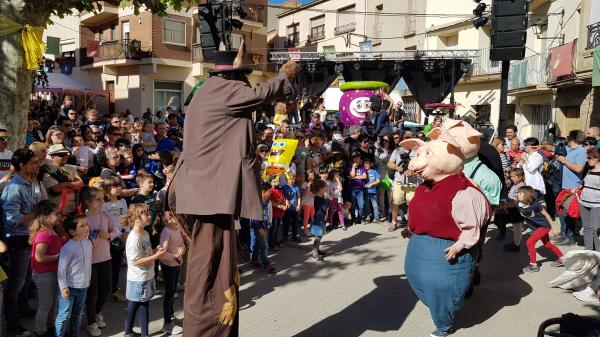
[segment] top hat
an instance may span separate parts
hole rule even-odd
[[[215,51],[214,57],[214,61],[215,65],[211,71],[209,71],[209,75],[214,75],[222,73],[226,73],[237,72],[241,73],[245,75],[252,73],[252,69],[242,66],[245,54],[245,44],[243,40],[238,51],[232,50],[228,51],[222,50]]]

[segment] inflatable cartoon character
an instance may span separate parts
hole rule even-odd
[[[291,163],[292,160],[295,153],[298,142],[298,140],[292,139],[278,139],[273,142],[269,155],[267,159],[267,165],[263,174],[263,178],[267,178],[275,174],[278,178],[281,174],[285,173]]]
[[[371,81],[355,81],[351,82],[346,82],[340,86],[340,90],[344,92],[339,103],[339,111],[341,115],[343,124],[349,125],[362,125],[366,113],[371,109],[370,97],[376,93],[376,90],[382,87],[388,89],[389,85],[385,82]]]

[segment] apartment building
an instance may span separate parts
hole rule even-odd
[[[183,109],[183,103],[195,84],[207,76],[213,65],[212,60],[203,59],[197,8],[179,12],[169,9],[166,16],[157,16],[141,8],[139,14],[135,14],[133,6],[122,7],[113,5],[109,2],[99,1],[100,5],[95,13],[84,12],[62,18],[52,17],[55,23],[46,30],[44,40],[48,37],[61,39],[58,54],[47,56],[61,60],[67,59],[74,64],[67,75],[75,81],[84,84],[89,90],[107,93],[107,99],[97,100],[100,111],[112,113],[129,109],[135,116],[139,116],[149,108],[153,111],[164,110],[169,106],[177,110]],[[261,83],[267,76],[267,47],[266,43],[267,9],[267,0],[248,0],[242,5],[247,15],[244,19],[234,16],[244,24],[241,30],[233,30],[232,43],[234,48],[238,47],[243,38],[246,42],[247,50],[246,64],[254,70],[249,77],[251,83]]]

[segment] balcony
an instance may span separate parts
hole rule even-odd
[[[334,32],[335,35],[339,35],[354,32],[356,29],[356,24],[357,23],[353,22],[351,23],[350,23],[342,25],[335,27]]]
[[[140,60],[144,58],[152,58],[152,52],[147,50],[142,50],[140,40],[135,40],[123,39],[125,40],[104,41],[100,46],[98,56],[92,59],[87,57],[85,48],[81,48],[80,51],[82,57],[80,61],[81,66],[88,65],[99,62],[113,60]]]
[[[471,76],[499,75],[501,72],[501,62],[497,61],[490,61],[490,49],[486,48],[479,51],[479,57],[474,58],[472,62],[472,70],[470,73]]]
[[[536,54],[519,61],[513,62],[510,66],[508,87],[509,91],[523,91],[526,89],[537,90],[539,85],[545,88],[549,77],[549,71],[550,59],[549,54]]]
[[[260,54],[248,53],[246,59],[246,65],[250,68],[255,71],[264,71],[265,65],[263,64],[264,62],[264,58],[262,54]]]
[[[97,26],[106,22],[118,19],[118,6],[113,5],[105,1],[98,1],[96,7],[96,11],[88,12],[83,11],[80,15],[80,21],[81,25],[90,26]]]
[[[586,49],[592,49],[600,45],[600,22],[598,22],[588,26],[588,37]]]

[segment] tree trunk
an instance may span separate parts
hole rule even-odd
[[[9,146],[12,150],[24,146],[28,119],[29,103],[33,79],[32,72],[26,69],[25,65],[21,31],[0,37],[0,82],[0,128],[5,128],[13,138]],[[26,6],[24,0],[0,1],[0,13],[16,22],[33,26],[45,26],[50,13],[31,13],[31,6]]]

